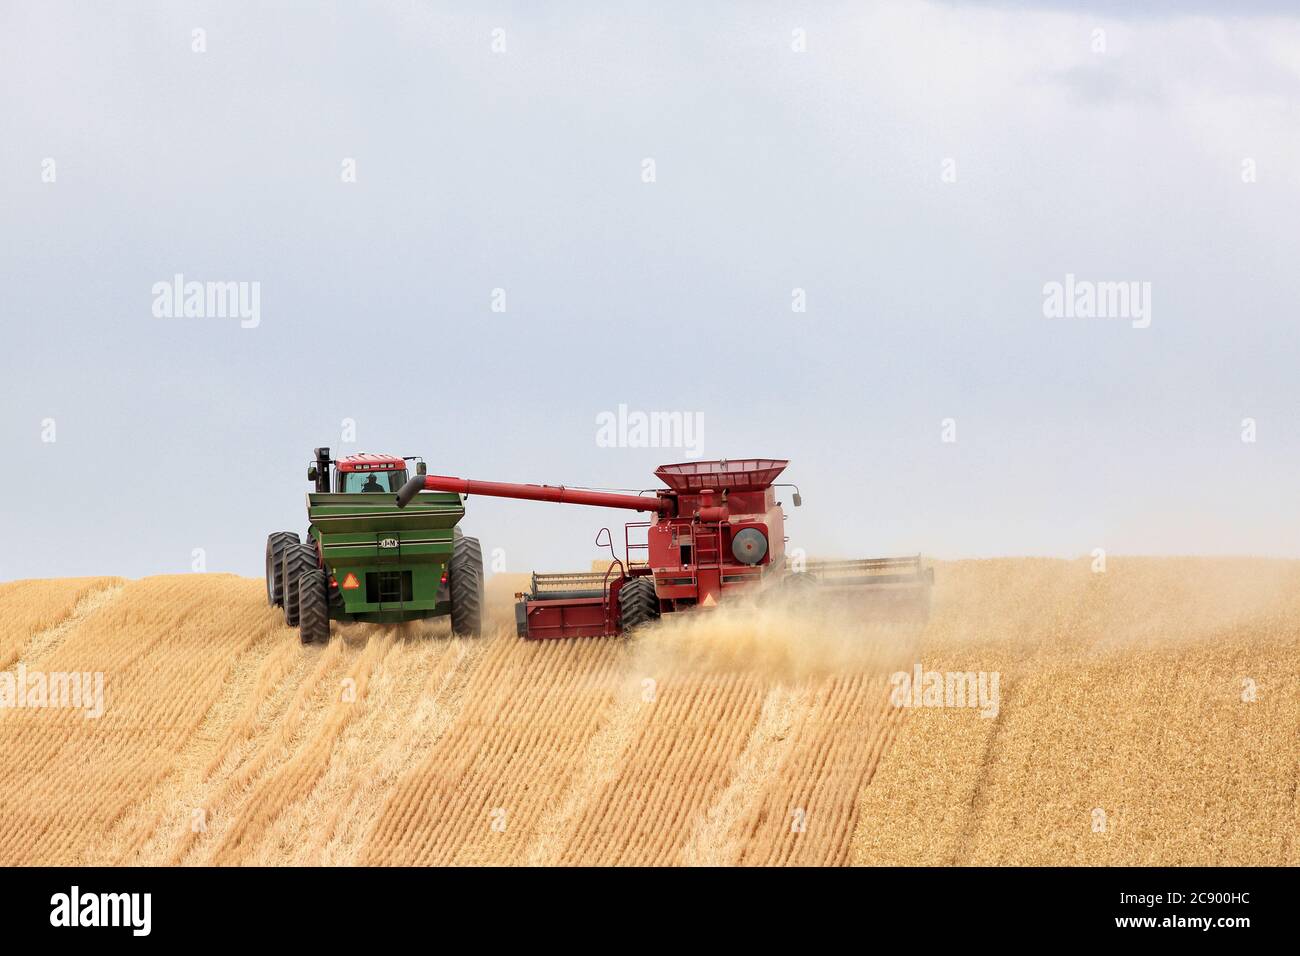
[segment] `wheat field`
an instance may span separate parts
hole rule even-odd
[[[96,720],[69,708],[0,707],[0,864],[730,865],[1300,863],[1296,793],[1300,721],[1300,561],[1130,558],[1094,574],[1088,563],[1027,559],[938,563],[934,614],[925,626],[866,624],[850,605],[807,609],[740,606],[668,619],[637,638],[530,643],[513,636],[509,576],[489,581],[495,625],[484,639],[453,639],[444,623],[338,627],[328,646],[304,648],[265,603],[263,583],[224,574],[0,583],[0,671],[103,672],[105,707]],[[998,673],[1000,693],[996,716],[963,707],[896,707],[894,676],[919,664],[924,670]]]

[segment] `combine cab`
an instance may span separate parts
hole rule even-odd
[[[303,644],[329,641],[330,621],[399,622],[449,614],[454,633],[478,636],[482,630],[483,578],[481,548],[477,539],[463,536],[457,525],[465,511],[460,497],[455,492],[427,492],[416,495],[407,508],[394,505],[394,494],[408,482],[408,462],[417,461],[416,478],[424,474],[424,463],[415,458],[363,454],[332,460],[328,448],[318,448],[307,475],[316,487],[307,497],[309,527],[304,541],[295,532],[280,531],[268,536],[266,548],[266,584],[269,605],[282,607],[286,625],[299,627]]]
[[[596,544],[609,547],[612,559],[608,571],[533,575],[531,591],[520,595],[515,614],[520,636],[536,639],[592,636],[628,632],[676,610],[713,607],[733,594],[754,593],[776,587],[796,595],[804,590],[824,596],[839,591],[868,599],[866,605],[910,617],[927,615],[933,574],[917,556],[812,563],[800,568],[786,561],[783,509],[775,495],[776,481],[789,462],[770,458],[665,464],[654,472],[667,487],[636,495],[549,486],[475,481],[438,475],[411,478],[396,498],[399,508],[431,490],[628,509],[654,514],[653,520],[626,524],[624,559],[616,557],[608,529],[602,529]],[[797,488],[790,486],[794,506],[802,504]],[[632,542],[644,528],[645,542]]]

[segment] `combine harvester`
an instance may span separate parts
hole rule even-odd
[[[415,481],[422,481],[426,466],[419,458],[361,454],[332,461],[328,448],[317,448],[307,474],[316,491],[306,496],[310,524],[305,542],[294,532],[282,531],[269,534],[266,546],[266,582],[268,603],[282,608],[286,625],[299,627],[303,644],[329,642],[330,620],[392,623],[450,614],[453,633],[477,636],[482,630],[483,570],[479,540],[463,535],[457,525],[465,512],[459,494],[421,494],[411,507],[394,507],[392,493],[408,485],[408,461],[417,461]]]
[[[786,566],[783,511],[773,488],[790,486],[795,507],[802,505],[798,489],[792,485],[773,485],[789,462],[772,458],[691,462],[663,465],[654,473],[669,487],[635,495],[553,486],[477,481],[445,476],[416,475],[397,493],[396,504],[401,509],[422,498],[422,492],[458,493],[618,508],[653,513],[653,520],[625,524],[625,558],[616,557],[608,528],[600,530],[595,543],[610,550],[612,561],[604,573],[533,574],[530,592],[517,594],[516,619],[519,636],[535,640],[627,633],[675,610],[714,606],[725,597],[772,588],[834,590],[858,594],[901,615],[923,617],[928,613],[934,571],[923,567],[919,556],[805,563],[803,569]],[[646,541],[633,543],[633,529],[646,528]],[[644,552],[640,560],[633,560],[633,552]]]

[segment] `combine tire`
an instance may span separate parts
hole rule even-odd
[[[299,588],[301,575],[318,568],[316,550],[313,542],[288,545],[284,552],[282,567],[284,622],[292,628],[299,625]]]
[[[462,536],[454,537],[452,557],[448,568],[451,605],[451,627],[454,634],[478,637],[482,632],[482,614],[484,602],[483,571],[481,547],[477,538]]]
[[[304,645],[315,643],[327,644],[329,640],[330,632],[328,586],[325,571],[315,568],[300,575],[298,587],[298,615],[301,640]]]
[[[631,579],[620,588],[618,595],[621,629],[624,634],[628,634],[645,625],[656,621],[659,617],[659,605],[652,578],[646,576]]]
[[[270,534],[267,539],[266,552],[266,580],[268,604],[272,606],[283,606],[283,589],[282,566],[284,550],[289,546],[299,544],[299,537],[295,532],[281,531]]]
[[[786,598],[797,603],[813,599],[819,589],[820,583],[813,573],[805,572],[789,572],[781,583]]]

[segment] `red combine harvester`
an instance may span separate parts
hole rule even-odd
[[[747,459],[664,464],[654,472],[668,487],[636,495],[554,486],[479,481],[432,475],[414,477],[398,492],[397,505],[403,508],[423,490],[619,508],[654,513],[653,520],[625,524],[625,554],[622,561],[615,555],[609,529],[602,529],[595,542],[610,549],[612,560],[606,571],[532,575],[531,592],[520,594],[516,614],[519,636],[536,639],[610,635],[631,631],[671,611],[715,605],[727,595],[774,586],[831,588],[867,595],[913,616],[927,615],[933,571],[922,567],[919,556],[805,563],[802,568],[786,566],[783,508],[775,498],[774,483],[788,464],[787,460]],[[633,529],[646,528],[646,541],[633,543]],[[791,486],[794,506],[802,504],[797,487]]]

